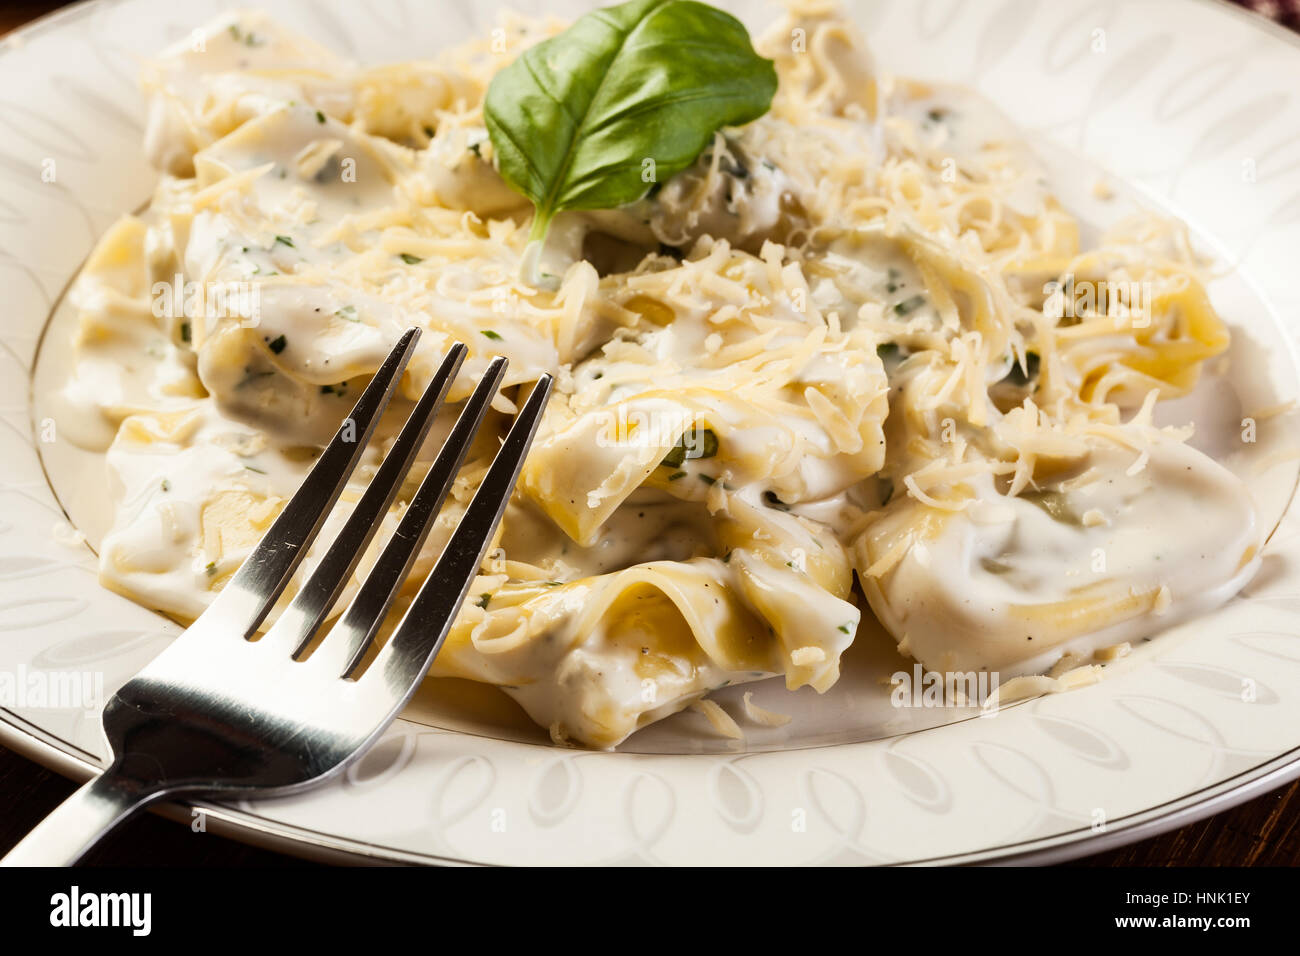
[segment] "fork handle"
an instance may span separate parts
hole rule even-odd
[[[136,812],[165,794],[161,791],[121,773],[120,765],[115,764],[83,785],[46,817],[0,861],[0,867],[37,866],[71,866],[111,830]]]

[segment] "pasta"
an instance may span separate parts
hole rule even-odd
[[[494,73],[564,24],[506,16],[503,46],[476,42],[423,61],[361,68],[253,13],[230,14],[206,28],[204,48],[175,47],[145,69],[150,114],[146,150],[163,175],[147,212],[123,218],[104,236],[73,291],[79,313],[75,370],[64,392],[119,485],[117,519],[100,552],[104,585],[184,620],[199,615],[274,518],[402,330],[416,324],[425,332],[400,389],[414,401],[454,341],[470,353],[449,401],[460,402],[494,354],[510,358],[507,381],[411,579],[422,579],[481,476],[520,391],[550,371],[558,386],[488,559],[433,671],[501,686],[558,742],[611,748],[645,725],[693,705],[729,737],[741,730],[707,695],[725,685],[782,675],[788,688],[829,688],[867,610],[925,667],[1040,675],[1061,659],[1132,639],[1231,596],[1254,573],[1260,541],[1248,492],[1230,473],[1183,442],[1188,432],[1153,425],[1153,404],[1195,388],[1200,367],[1229,344],[1182,225],[1145,215],[1122,222],[1088,249],[1012,127],[973,93],[890,77],[877,69],[853,25],[829,2],[797,0],[756,44],[780,78],[771,112],[742,128],[721,130],[693,165],[628,207],[557,215],[534,282],[526,277],[530,206],[497,175],[482,102]],[[386,421],[357,478],[365,481],[395,430]],[[361,492],[354,486],[330,520],[337,527]],[[750,719],[778,726],[784,718],[753,707]],[[407,494],[384,520],[391,533]]]

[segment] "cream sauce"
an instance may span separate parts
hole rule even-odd
[[[1101,647],[1138,640],[1222,603],[1250,580],[1258,566],[1261,533],[1250,496],[1239,480],[1220,465],[1184,444],[1164,439],[1142,451],[1100,444],[1070,476],[1043,490],[1012,497],[999,495],[988,480],[971,508],[936,519],[916,540],[898,565],[865,589],[874,611],[913,656],[929,668],[941,671],[998,671],[1003,678],[1045,671],[1066,653],[1086,658]],[[918,509],[916,503],[904,498],[872,532],[882,539]]]
[[[1254,573],[1259,533],[1249,495],[1237,479],[1191,447],[1132,428],[1133,445],[1094,443],[1068,476],[1045,454],[1011,495],[1005,470],[944,485],[934,507],[902,483],[908,473],[949,456],[930,428],[960,419],[956,467],[1006,461],[1015,436],[987,389],[1014,369],[1034,307],[1002,248],[965,227],[953,208],[995,209],[978,227],[1012,229],[1030,247],[1058,214],[1036,161],[997,112],[967,92],[885,80],[844,23],[824,10],[805,18],[814,55],[800,59],[775,51],[783,87],[770,117],[720,135],[694,166],[626,209],[561,214],[544,251],[526,245],[528,207],[496,174],[480,108],[490,57],[362,70],[254,14],[225,17],[207,29],[207,53],[176,47],[148,69],[150,157],[166,174],[146,215],[121,221],[103,240],[74,291],[78,322],[72,373],[53,403],[63,432],[106,453],[117,492],[115,521],[100,550],[104,584],[184,619],[200,613],[276,515],[404,328],[425,330],[395,406],[329,528],[342,521],[404,413],[454,340],[471,351],[450,398],[461,400],[494,354],[510,358],[509,377],[415,573],[424,571],[478,480],[519,393],[546,371],[560,382],[489,560],[436,665],[436,672],[500,685],[558,740],[606,746],[723,686],[776,675],[826,691],[861,620],[851,588],[854,563],[872,608],[903,649],[931,668],[1037,673],[1071,652],[1134,639],[1228,598]],[[229,296],[191,315],[183,307],[187,285]],[[1066,412],[1124,427],[1073,395]],[[450,426],[455,408],[440,415],[424,459]],[[1114,350],[1135,349],[1134,338],[1114,335]]]

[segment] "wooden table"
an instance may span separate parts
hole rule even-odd
[[[1197,823],[1125,848],[1085,858],[1079,864],[1091,866],[1300,865],[1300,785],[1300,781]],[[250,847],[210,834],[194,834],[187,827],[147,814],[122,827],[92,852],[87,863],[104,865],[310,866],[296,859]],[[0,746],[0,855],[75,789],[69,781]],[[0,35],[36,17],[65,4],[48,0],[7,0],[0,8]]]

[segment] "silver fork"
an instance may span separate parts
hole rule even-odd
[[[544,375],[524,403],[467,510],[388,642],[360,677],[351,677],[391,608],[444,501],[505,372],[505,358],[492,360],[386,546],[356,595],[313,652],[304,656],[392,503],[466,354],[458,343],[443,362],[333,544],[299,592],[263,637],[252,640],[348,481],[414,349],[419,329],[404,333],[297,492],[251,554],[205,612],[180,637],[107,701],[102,722],[114,756],[106,770],[76,791],[0,861],[3,866],[73,864],[109,830],[155,800],[185,795],[224,797],[278,795],[305,789],[332,777],[363,753],[394,719],[427,672],[458,611],[503,512],[549,396],[552,379]]]

